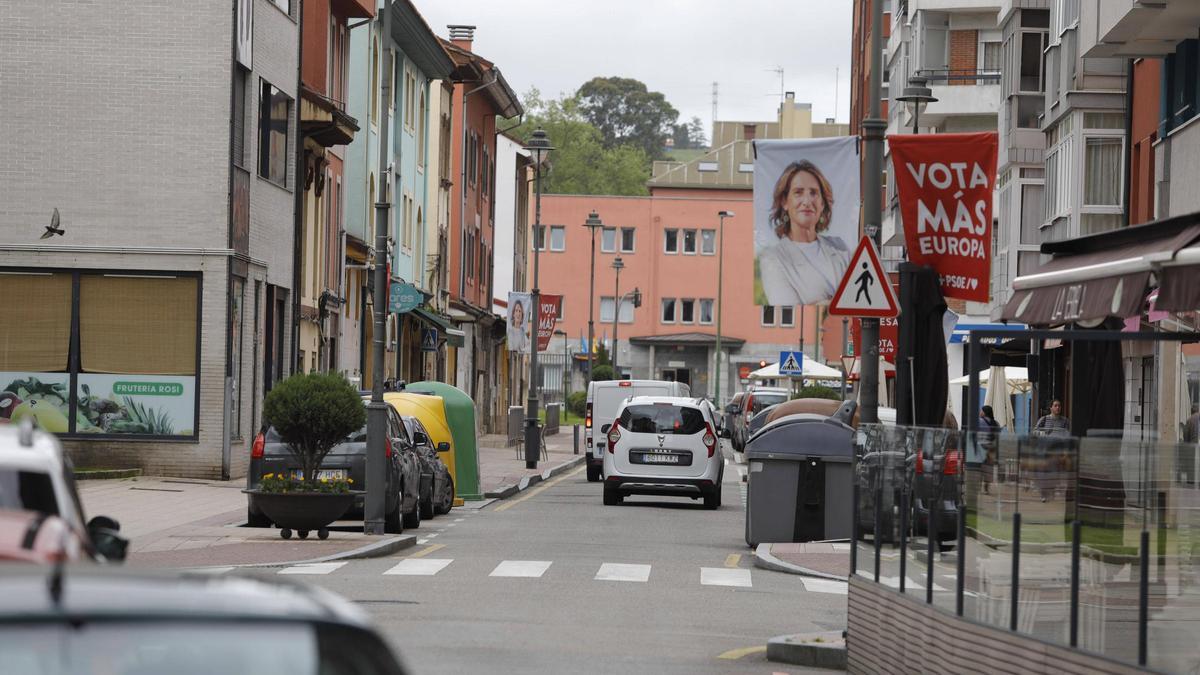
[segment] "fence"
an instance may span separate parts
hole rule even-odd
[[[1169,672],[1200,672],[1200,488],[1200,446],[1097,437],[1004,436],[930,428],[862,425],[858,437],[854,490],[855,516],[851,563],[855,578],[916,599],[944,613],[1121,662]]]

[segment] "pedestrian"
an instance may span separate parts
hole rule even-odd
[[[1183,443],[1194,444],[1200,442],[1200,411],[1195,404],[1192,408],[1192,414],[1185,423],[1182,436]]]
[[[1035,425],[1035,434],[1044,436],[1063,437],[1070,437],[1070,422],[1068,418],[1062,414],[1062,404],[1059,399],[1055,399],[1051,402],[1049,414],[1042,416]]]
[[[1061,439],[1070,439],[1070,420],[1062,414],[1062,400],[1055,399],[1051,402],[1049,414],[1042,416],[1035,425],[1034,431],[1035,435],[1056,439],[1040,444],[1041,455],[1040,470],[1034,470],[1034,479],[1039,488],[1042,503],[1052,499],[1056,492],[1054,469],[1060,454],[1069,450]]]
[[[980,412],[980,426],[977,443],[983,452],[983,490],[985,494],[989,493],[998,457],[998,442],[1001,425],[994,417],[994,412],[991,405],[983,405]]]

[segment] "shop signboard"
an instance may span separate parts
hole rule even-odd
[[[69,429],[69,401],[70,375],[66,373],[20,372],[0,372],[0,424],[15,423],[26,417],[36,420],[38,426],[53,433],[67,433]]]
[[[159,436],[191,436],[195,434],[196,395],[195,376],[189,376],[80,373],[78,379],[79,413],[77,417],[77,433],[133,434]]]

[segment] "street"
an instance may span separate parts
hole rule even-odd
[[[287,575],[323,586],[367,607],[408,667],[415,673],[508,672],[766,673],[807,671],[766,661],[763,648],[768,638],[785,633],[843,629],[846,615],[845,585],[753,568],[753,554],[742,541],[743,515],[739,465],[727,459],[723,506],[713,513],[687,500],[636,496],[617,508],[601,506],[600,484],[588,484],[580,468],[508,500],[495,502],[481,510],[455,509],[449,517],[422,525],[417,546],[392,557],[243,572],[259,576]],[[821,591],[805,591],[805,581]]]

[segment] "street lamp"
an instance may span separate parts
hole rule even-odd
[[[591,240],[591,249],[589,287],[588,341],[587,345],[588,363],[588,382],[591,382],[594,363],[594,354],[593,350],[594,338],[594,308],[595,256],[595,239],[597,231],[601,230],[603,224],[597,212],[592,211],[582,225],[590,230]]]
[[[722,401],[720,389],[722,368],[721,361],[722,348],[721,341],[722,296],[723,284],[723,227],[725,218],[735,216],[734,212],[723,210],[718,213],[720,221],[719,230],[718,259],[718,278],[716,332],[715,349],[716,353],[714,399],[719,407]]]
[[[613,372],[615,379],[621,379],[618,368],[618,331],[621,300],[619,280],[620,272],[625,266],[622,258],[619,256],[612,261],[612,266],[616,273],[616,284],[614,298],[614,333],[611,358]]]
[[[897,100],[904,103],[913,116],[913,135],[919,134],[919,115],[926,107],[928,103],[933,103],[939,100],[932,95],[932,91],[927,85],[927,78],[920,76],[909,77],[908,86],[903,91],[902,95],[897,97]]]
[[[545,239],[540,221],[540,209],[542,167],[549,152],[553,149],[544,130],[540,127],[533,132],[526,148],[533,159],[535,170],[534,273],[531,294],[531,313],[533,317],[532,343],[530,353],[530,384],[528,392],[526,425],[525,430],[525,450],[526,468],[536,470],[540,447],[540,435],[538,425],[538,412],[539,396],[542,384],[538,378],[537,366],[539,322],[537,318],[540,312],[539,266],[540,250],[545,243]]]

